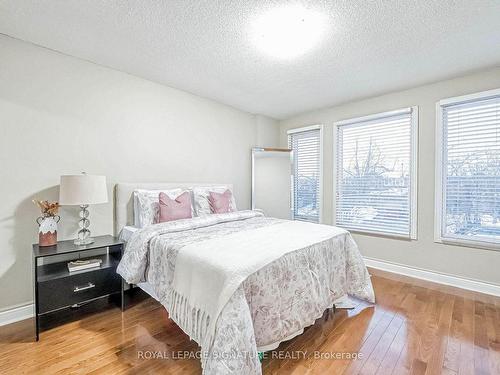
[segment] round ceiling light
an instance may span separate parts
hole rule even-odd
[[[274,58],[285,59],[293,58],[303,54],[314,47],[320,40],[326,28],[326,17],[320,13],[297,5],[295,6],[285,6],[273,9],[263,14],[253,22],[251,31],[253,42],[258,49]]]

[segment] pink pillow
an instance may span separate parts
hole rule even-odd
[[[232,194],[230,190],[226,190],[224,193],[210,192],[208,198],[210,205],[211,211],[216,214],[232,212],[233,210],[231,206]]]
[[[172,199],[166,194],[162,192],[159,193],[159,222],[165,222],[182,219],[192,218],[191,199],[190,193],[187,191],[178,196],[176,199]]]

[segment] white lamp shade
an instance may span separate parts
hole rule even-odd
[[[60,182],[59,201],[59,205],[84,205],[106,203],[108,202],[108,196],[105,176],[81,174],[79,175],[69,175],[61,176]]]

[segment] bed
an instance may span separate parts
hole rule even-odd
[[[115,230],[127,242],[125,252],[117,270],[127,283],[138,285],[161,303],[168,311],[170,316],[201,348],[200,357],[204,374],[262,374],[258,352],[276,349],[279,344],[300,334],[329,308],[351,296],[373,302],[375,297],[369,275],[358,249],[349,232],[338,227],[271,218],[258,211],[245,210],[220,214],[214,214],[152,225],[139,229],[133,227],[133,211],[132,194],[137,189],[151,189],[190,188],[208,184],[178,183],[156,184],[126,184],[117,184],[115,194]]]

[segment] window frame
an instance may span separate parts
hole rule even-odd
[[[324,177],[323,168],[323,124],[316,124],[287,130],[287,145],[290,140],[290,135],[298,133],[310,131],[315,130],[319,130],[319,175],[320,173],[319,182],[319,203],[318,201],[319,208],[318,219],[318,223],[323,223],[323,200],[323,175]],[[291,183],[290,206],[291,216],[292,220],[296,220],[294,213],[295,192],[294,185],[295,172],[294,167],[294,158],[295,156],[292,148],[292,166]]]
[[[448,150],[443,146],[444,136],[443,109],[447,106],[482,100],[500,95],[500,89],[493,89],[455,97],[446,98],[441,100],[436,103],[436,121],[435,144],[435,209],[434,242],[444,244],[494,250],[500,251],[500,243],[495,243],[491,241],[475,240],[469,240],[464,238],[443,236],[442,228],[443,222],[443,215],[446,190],[443,185],[445,152]]]
[[[338,169],[339,151],[339,139],[338,135],[341,127],[346,125],[375,120],[407,113],[411,113],[410,134],[410,145],[411,149],[410,154],[410,190],[409,197],[410,201],[409,205],[410,209],[410,228],[408,235],[402,235],[380,231],[375,231],[345,228],[351,232],[368,235],[407,240],[418,240],[418,151],[419,121],[419,109],[417,105],[408,107],[352,118],[334,122],[334,126],[333,143],[334,147],[333,158],[333,174],[334,178],[333,189],[333,215],[332,222],[337,226],[337,189],[339,173]]]

